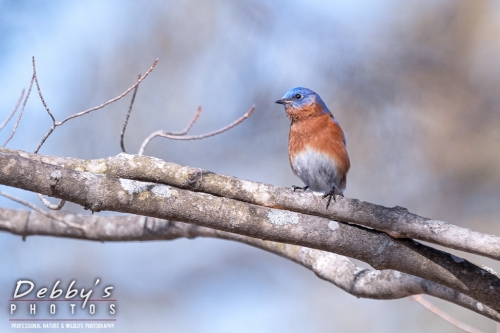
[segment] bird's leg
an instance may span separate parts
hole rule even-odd
[[[294,192],[298,189],[306,191],[309,187],[309,186],[300,187],[295,185],[292,185],[292,188]]]
[[[326,207],[328,209],[330,203],[332,198],[333,198],[334,201],[336,201],[335,195],[335,191],[336,187],[334,185],[331,190],[327,193],[324,194],[322,198],[324,199],[324,198],[328,197],[328,199]]]

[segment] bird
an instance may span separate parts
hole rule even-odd
[[[289,160],[293,173],[303,181],[304,187],[292,186],[294,192],[298,189],[305,190],[309,189],[316,192],[324,192],[323,199],[328,198],[326,207],[328,210],[332,197],[336,202],[335,195],[342,195],[346,188],[346,176],[350,166],[350,162],[346,147],[346,137],[341,127],[320,96],[311,89],[300,87],[295,87],[286,92],[284,96],[275,102],[284,105],[286,114],[291,121],[288,146]]]

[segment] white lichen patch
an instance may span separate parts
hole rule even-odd
[[[394,271],[393,276],[394,274],[394,277],[398,279],[401,278],[401,273],[398,271]]]
[[[169,186],[163,185],[155,185],[151,190],[151,191],[154,195],[166,198],[170,198],[172,194],[172,193]]]
[[[117,158],[124,159],[132,160],[134,157],[134,155],[125,153],[119,153],[117,156]]]
[[[131,195],[140,193],[147,190],[151,183],[149,183],[137,181],[126,179],[120,179],[120,183],[123,189],[129,193]]]
[[[152,162],[156,165],[156,167],[160,169],[164,169],[166,165],[165,166],[165,161],[162,160],[157,158],[152,158]]]
[[[449,226],[449,224],[445,222],[437,220],[428,220],[427,223],[427,225],[432,232],[437,234],[447,230]]]
[[[450,254],[451,258],[457,263],[460,263],[465,261],[466,260],[462,258],[454,255],[452,254]]]
[[[330,221],[328,224],[328,228],[333,231],[334,231],[339,227],[339,223],[335,221]]]
[[[88,162],[86,168],[88,172],[96,173],[100,174],[105,173],[107,169],[107,165],[105,160],[104,159],[101,159],[97,160],[92,160]]]
[[[60,170],[56,170],[52,172],[50,176],[52,179],[57,180],[61,179],[62,175],[62,174]]]
[[[476,305],[476,306],[479,311],[483,311],[484,307],[483,307],[482,303],[479,303],[479,301]]]
[[[2,171],[4,174],[8,174],[10,173],[10,169],[16,165],[16,160],[14,159],[10,159],[7,165],[3,168],[2,167]]]
[[[252,194],[254,199],[258,202],[264,204],[268,203],[270,197],[267,185],[244,180],[242,181],[241,182],[241,189],[247,192]]]
[[[137,167],[136,163],[135,162],[135,157],[137,156],[133,155],[124,153],[121,153],[116,156],[116,157],[119,161],[120,160],[124,161],[125,165],[129,166],[129,167],[133,168]]]
[[[253,193],[257,191],[258,191],[259,187],[257,183],[251,182],[246,180],[242,180],[241,183],[241,189],[248,192]]]
[[[299,215],[296,213],[292,212],[273,209],[271,209],[268,214],[268,218],[271,223],[280,226],[288,224],[298,224],[299,222]]]

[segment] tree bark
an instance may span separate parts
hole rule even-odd
[[[394,239],[386,234],[359,226],[341,223],[327,218],[260,206],[241,201],[154,183],[149,183],[86,172],[75,171],[65,167],[49,164],[15,154],[0,154],[0,183],[74,202],[93,211],[109,210],[184,222],[214,229],[270,241],[298,245],[348,256],[364,261],[378,269],[392,269],[426,279],[458,291],[496,310],[500,311],[500,280],[496,275],[465,260],[421,244],[410,239]],[[122,154],[115,159],[134,161],[135,156]],[[206,174],[195,173],[193,179],[204,178]],[[339,198],[336,203],[342,207],[345,198]],[[158,163],[160,170],[162,165],[160,160],[149,158]],[[95,164],[92,168],[102,168],[104,164]],[[81,230],[75,229],[74,233],[85,233],[85,229]],[[157,172],[157,178],[161,177],[164,173]],[[220,188],[230,184],[219,183]],[[319,202],[317,198],[309,205]],[[187,182],[180,177],[179,182]]]

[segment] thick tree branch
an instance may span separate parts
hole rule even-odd
[[[420,294],[427,294],[459,305],[496,321],[500,321],[500,314],[487,306],[478,306],[478,302],[471,298],[448,288],[427,280],[393,270],[371,270],[358,268],[346,257],[323,251],[293,245],[261,240],[231,233],[184,223],[153,218],[148,218],[135,215],[114,216],[81,215],[66,213],[51,213],[58,216],[58,221],[71,222],[71,225],[60,223],[46,216],[22,210],[0,209],[0,230],[23,236],[36,235],[43,235],[75,238],[98,241],[136,241],[169,240],[180,238],[209,237],[237,241],[265,250],[293,261],[311,270],[319,277],[332,283],[347,292],[357,297],[377,299],[395,299]],[[72,228],[73,224],[79,226],[81,230]]]
[[[378,269],[392,269],[430,280],[461,292],[496,310],[500,310],[500,279],[495,275],[465,260],[407,239],[394,239],[383,233],[348,224],[340,223],[324,218],[287,211],[267,208],[205,193],[199,193],[153,183],[148,183],[76,171],[63,167],[40,162],[13,154],[1,154],[0,159],[0,183],[6,185],[52,196],[79,204],[92,211],[109,210],[184,222],[267,240],[304,246],[348,256],[364,261]],[[118,158],[134,160],[135,156],[122,154]],[[339,198],[336,205],[344,206],[347,199]],[[195,175],[195,179],[203,178],[206,174]]]
[[[20,154],[24,157],[81,171],[103,174],[115,177],[160,183],[184,189],[212,194],[267,207],[282,209],[329,218],[339,221],[363,225],[386,233],[396,238],[412,238],[495,259],[500,261],[500,237],[474,231],[444,222],[425,218],[409,212],[401,207],[389,208],[350,198],[340,200],[326,209],[320,198],[309,192],[294,192],[288,189],[217,174],[201,169],[171,163],[152,157],[121,154],[115,157],[96,160],[82,160],[73,158],[45,156],[0,148],[0,153],[11,154]]]

